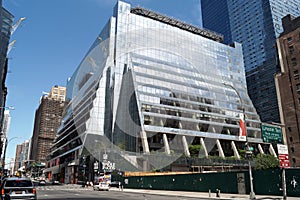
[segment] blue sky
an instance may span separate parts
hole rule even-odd
[[[9,55],[9,72],[7,76],[6,84],[8,88],[8,96],[6,105],[16,107],[11,112],[11,124],[8,139],[15,137],[21,137],[11,140],[8,146],[6,158],[10,158],[15,157],[15,152],[16,144],[21,143],[32,136],[34,122],[35,112],[38,107],[40,98],[43,91],[48,93],[53,85],[58,85],[65,86],[67,78],[70,77],[85,55],[104,25],[112,14],[112,9],[118,0],[3,0],[3,7],[5,8],[15,16],[15,22],[22,17],[26,18],[10,39],[17,41],[14,46]],[[134,6],[132,7],[140,6],[180,20],[201,27],[200,0],[124,0]]]

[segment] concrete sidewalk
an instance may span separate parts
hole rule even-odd
[[[202,192],[198,192],[178,191],[158,190],[154,190],[134,189],[124,188],[123,191],[124,192],[141,193],[146,194],[165,195],[169,196],[186,197],[191,197],[201,199],[211,199],[228,200],[232,199],[241,200],[249,200],[249,195],[243,194],[236,194],[220,193],[220,197],[216,197],[216,193],[210,193],[212,194]],[[256,195],[256,199],[267,200],[280,200],[283,198],[280,196],[274,196]],[[289,197],[286,199],[291,200],[299,200],[300,198],[298,197]],[[113,190],[118,190],[120,189],[114,188],[110,189]]]

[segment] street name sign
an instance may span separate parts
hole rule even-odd
[[[282,144],[283,142],[282,131],[281,127],[276,126],[272,125],[269,125],[263,124],[261,125],[263,141],[269,143],[277,143]]]

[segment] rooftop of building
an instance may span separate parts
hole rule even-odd
[[[204,37],[218,42],[223,43],[224,39],[223,35],[220,34],[212,31],[197,27],[193,25],[180,21],[176,19],[172,18],[166,16],[149,10],[144,8],[138,7],[131,9],[131,13],[142,16],[150,18],[155,20],[181,29]]]
[[[293,16],[289,14],[287,15],[286,16],[282,18],[282,25],[284,30],[281,34],[280,36],[284,35],[293,31],[299,28],[300,28],[300,16],[298,17]]]

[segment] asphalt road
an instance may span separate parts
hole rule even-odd
[[[92,189],[80,188],[70,188],[63,186],[46,186],[42,187],[38,187],[37,190],[38,199],[41,200],[43,199],[48,200],[64,200],[68,199],[77,200],[91,200],[95,199],[100,200],[153,200],[194,200],[200,198],[182,197],[159,195],[155,194],[155,192],[152,194],[132,193],[128,192],[124,192],[117,189],[112,189],[109,191],[93,191]]]
[[[45,186],[38,186],[37,191],[38,199],[40,200],[44,199],[47,200],[63,200],[67,199],[78,200],[91,200],[95,199],[100,200],[157,200],[198,200],[200,199],[205,200],[209,199],[224,200],[249,200],[249,195],[228,194],[222,193],[220,197],[216,197],[213,193],[209,198],[208,193],[197,192],[177,191],[151,190],[135,189],[124,189],[123,191],[117,188],[111,188],[110,191],[94,191],[91,187],[87,188],[76,185],[47,185]],[[255,200],[282,200],[282,197],[278,196],[273,196],[257,195]],[[299,197],[288,197],[287,200],[299,200]]]

